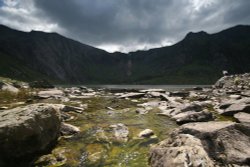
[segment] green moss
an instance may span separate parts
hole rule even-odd
[[[150,146],[167,137],[171,130],[176,127],[176,124],[165,117],[159,116],[154,113],[159,111],[156,109],[151,110],[147,115],[140,115],[135,113],[137,103],[131,102],[131,100],[121,99],[117,99],[113,97],[93,97],[95,98],[83,99],[82,104],[88,104],[88,109],[82,114],[76,114],[77,118],[78,119],[69,121],[70,124],[80,127],[81,133],[69,139],[65,139],[63,138],[59,140],[57,147],[65,147],[68,151],[64,154],[67,159],[66,163],[62,166],[79,166],[82,155],[88,155],[86,159],[83,163],[85,166],[96,167],[115,167],[119,166],[126,167],[146,167],[148,162],[148,157],[147,157]],[[123,123],[129,128],[129,137],[128,142],[120,142],[115,140],[112,130],[109,126],[118,123]],[[148,138],[146,139],[139,139],[138,134],[143,130],[148,128],[152,129],[157,137],[153,139]],[[115,109],[112,114],[108,114],[109,109],[106,107],[111,107]]]
[[[9,91],[3,90],[5,91],[0,91],[0,106],[8,106],[12,108],[13,107],[14,107],[18,105],[19,102],[23,102],[32,97],[32,96],[29,90],[24,89],[20,89],[18,93],[14,93]],[[16,103],[17,105],[15,105]]]

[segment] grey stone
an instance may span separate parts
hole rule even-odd
[[[234,118],[239,122],[244,123],[250,123],[250,114],[242,112],[236,114],[234,114]]]
[[[121,98],[140,98],[144,96],[146,94],[144,93],[131,93],[133,92],[125,94],[124,94],[118,97]]]
[[[250,104],[242,103],[236,103],[231,105],[220,113],[221,115],[232,116],[237,113],[240,112],[245,112],[250,113]]]
[[[203,111],[198,112],[194,111],[190,111],[181,113],[174,116],[171,118],[173,119],[179,124],[183,124],[191,122],[202,122],[214,120],[213,119],[212,113],[206,110]]]
[[[250,124],[239,124],[232,122],[228,121],[224,122],[216,122],[212,121],[208,122],[190,123],[186,124],[177,129],[171,134],[169,139],[165,140],[155,147],[151,148],[150,153],[150,157],[149,161],[151,166],[154,167],[163,166],[161,167],[176,166],[184,167],[189,166],[205,166],[203,167],[210,166],[249,166],[250,158],[250,150],[247,148],[250,148]]]
[[[115,139],[118,141],[125,142],[127,142],[129,133],[128,127],[121,123],[113,125],[109,126],[113,129]]]
[[[235,164],[238,165],[246,165],[250,164],[249,162],[250,158],[250,150],[245,148],[250,148],[250,126],[246,124],[239,124],[227,121],[228,122],[215,122],[211,121],[211,122],[196,123],[192,123],[186,124],[180,127],[175,133],[180,134],[190,134],[200,139],[202,142],[204,148],[211,158],[212,158],[218,162],[223,162],[223,165]]]
[[[19,91],[19,89],[10,84],[6,83],[4,83],[4,86],[3,84],[1,89],[7,91],[14,93],[18,93]]]
[[[27,156],[39,152],[48,148],[52,144],[56,141],[60,133],[60,128],[61,120],[59,111],[54,108],[53,105],[47,104],[34,104],[23,107],[20,107],[4,111],[0,113],[0,157],[5,159],[16,158]]]
[[[241,99],[241,95],[237,95],[233,94],[234,95],[230,95],[229,98],[234,99],[236,100]]]
[[[200,104],[196,103],[192,103],[188,104],[184,104],[184,105],[180,107],[181,112],[192,111],[197,111],[197,112],[202,110],[202,106]]]
[[[61,111],[66,112],[74,112],[81,113],[86,109],[79,107],[67,105],[61,105],[60,108]]]
[[[80,129],[77,127],[67,123],[61,123],[61,129],[60,130],[63,135],[72,135],[76,134],[80,132]]]
[[[56,89],[51,89],[47,90],[38,92],[37,96],[40,98],[51,98],[49,97],[59,98],[63,96],[64,94],[62,90]]]
[[[215,167],[214,163],[210,158],[207,153],[204,149],[200,140],[191,135],[185,134],[181,134],[179,135],[178,135],[163,141],[158,145],[150,149],[150,154],[149,163],[151,167],[190,167],[188,166],[197,167]]]
[[[146,93],[150,92],[154,92],[163,93],[167,91],[163,89],[144,89],[146,90],[141,90],[138,92]]]
[[[161,93],[159,92],[149,92],[148,91],[147,96],[157,98],[161,96]]]
[[[138,136],[141,137],[149,137],[153,135],[154,135],[154,134],[153,130],[149,129],[144,129],[146,130],[141,131]]]

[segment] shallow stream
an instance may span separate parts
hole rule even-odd
[[[51,154],[40,157],[35,164],[38,166],[51,166],[45,164],[52,159],[57,162],[54,166],[63,166],[96,167],[148,167],[148,155],[150,146],[168,137],[170,131],[177,126],[174,122],[170,120],[166,117],[157,115],[158,109],[154,108],[146,114],[138,114],[134,111],[139,107],[136,105],[144,102],[154,100],[152,99],[141,99],[133,101],[124,99],[120,99],[110,96],[105,96],[103,97],[98,97],[80,100],[82,104],[87,104],[88,108],[82,114],[72,113],[70,114],[74,116],[74,119],[67,122],[73,125],[80,127],[81,131],[80,133],[70,138],[62,137]],[[110,125],[118,124],[119,122],[127,126],[129,130],[129,136],[127,142],[115,139],[113,131]],[[138,137],[138,134],[145,129],[152,129],[156,135],[152,137],[143,139]],[[115,110],[110,110],[109,106],[114,109]]]

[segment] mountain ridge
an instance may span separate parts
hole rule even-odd
[[[203,31],[194,33],[192,32],[188,33],[182,40],[171,46],[167,46],[159,48],[150,49],[146,51],[141,51],[131,52],[127,54],[119,52],[111,53],[105,51],[79,42],[56,33],[49,33],[38,31],[24,32],[12,29],[6,26],[0,25],[0,54],[1,64],[0,75],[7,77],[11,77],[15,79],[30,80],[45,78],[55,82],[73,84],[77,83],[82,84],[208,84],[212,83],[220,77],[222,70],[227,70],[233,73],[238,73],[249,72],[250,55],[250,26],[246,25],[240,25],[229,28],[213,34],[209,34]]]

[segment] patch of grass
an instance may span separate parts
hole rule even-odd
[[[27,98],[31,98],[31,96],[30,91],[23,89],[19,89],[21,90],[17,93],[15,93],[5,90],[0,91],[0,104],[7,104],[15,102],[23,101],[29,99]]]

